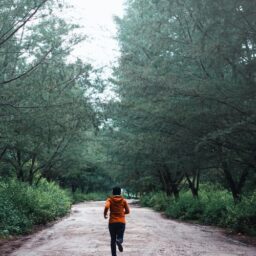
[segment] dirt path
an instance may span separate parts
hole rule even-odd
[[[131,215],[127,217],[127,229],[125,234],[124,251],[121,255],[126,256],[227,256],[256,256],[256,248],[247,246],[239,242],[234,241],[221,234],[218,230],[207,227],[176,222],[162,218],[160,214],[149,209],[136,207],[131,206]],[[71,215],[67,218],[49,228],[39,232],[30,239],[25,242],[20,248],[10,255],[15,256],[110,256],[109,236],[107,228],[107,221],[103,219],[103,202],[91,202],[93,203],[80,204],[73,207]]]

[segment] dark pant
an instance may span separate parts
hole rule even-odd
[[[116,240],[117,240],[121,243],[123,242],[123,238],[125,229],[125,224],[123,223],[110,223],[109,226],[109,230],[111,238],[111,248],[112,256],[116,256]]]

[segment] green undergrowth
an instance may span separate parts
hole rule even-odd
[[[19,235],[29,233],[35,225],[42,225],[55,220],[66,215],[70,210],[72,204],[87,201],[101,201],[106,199],[107,195],[104,193],[91,193],[85,194],[80,192],[72,193],[67,190],[63,190],[55,182],[48,182],[44,179],[37,185],[30,186],[29,184],[12,179],[14,180],[0,180],[0,237],[4,238],[13,235]]]
[[[160,192],[156,193],[152,193],[142,196],[140,200],[141,205],[153,208],[156,210],[164,212],[166,216],[174,219],[195,221],[202,224],[213,225],[232,229],[237,232],[240,232],[254,236],[256,235],[256,192],[247,197],[243,197],[241,201],[235,204],[231,194],[224,190],[217,190],[213,188],[207,188],[205,187],[200,190],[200,195],[197,199],[192,197],[190,191],[182,191],[180,194],[179,200],[174,200],[174,198],[167,197],[164,193]]]
[[[60,217],[64,216],[69,212],[71,205],[71,199],[67,192],[63,191],[59,186],[54,183],[43,180],[36,186],[31,186],[26,183],[24,183],[14,180],[7,181],[0,181],[0,237],[7,237],[10,235],[17,235],[27,233],[32,229],[33,225],[46,224],[47,222],[55,220]]]
[[[75,191],[77,192],[71,194],[72,198],[72,203],[78,203],[86,201],[102,201],[106,200],[107,196],[107,194],[106,193],[94,192],[85,194],[78,191]]]

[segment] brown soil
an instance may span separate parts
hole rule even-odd
[[[131,205],[131,213],[127,218],[127,225],[125,235],[124,248],[124,252],[118,254],[125,256],[232,256],[256,256],[256,247],[248,245],[229,236],[224,235],[221,229],[192,224],[182,223],[166,219],[159,214],[149,209]],[[73,206],[71,215],[55,224],[54,225],[25,238],[7,242],[0,248],[0,255],[25,256],[110,256],[109,235],[107,227],[107,222],[103,217],[103,212],[104,202],[91,202]]]

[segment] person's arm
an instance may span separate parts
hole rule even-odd
[[[129,214],[130,212],[130,210],[127,202],[125,199],[124,204],[125,214]]]
[[[110,206],[110,202],[108,199],[105,204],[104,213],[104,218],[107,219],[108,209],[109,211]]]

